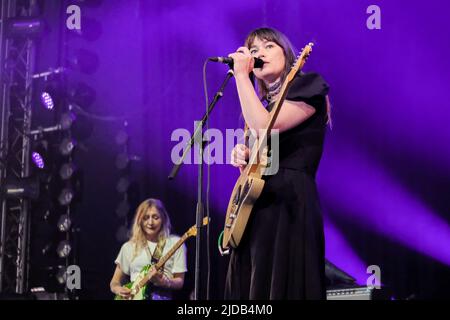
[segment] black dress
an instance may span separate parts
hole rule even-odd
[[[322,155],[327,119],[327,110],[326,97],[329,87],[320,75],[312,72],[296,76],[287,96],[286,100],[303,101],[317,110],[310,118],[296,127],[280,134],[279,147],[280,145],[279,171],[274,175],[265,177],[265,184],[262,194],[255,204],[239,247],[233,250],[230,259],[225,288],[225,298],[245,300],[252,299],[325,299],[325,269],[323,224],[315,180],[316,172]]]

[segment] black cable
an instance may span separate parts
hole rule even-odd
[[[124,121],[134,116],[116,116],[118,117],[112,116],[103,116],[90,113],[86,111],[78,105],[76,104],[72,104],[73,109],[77,111],[78,111],[78,113],[88,118],[96,120],[109,122]],[[139,115],[134,115],[137,116],[141,116]]]
[[[207,243],[207,281],[206,300],[210,300],[210,279],[211,275],[210,273],[211,269],[210,252],[210,226],[209,221],[206,226],[207,234],[206,245]],[[207,161],[207,176],[206,199],[206,216],[210,222],[210,209],[209,198],[210,190],[210,165]],[[209,58],[204,62],[203,69],[203,83],[204,87],[205,101],[206,113],[208,113],[209,101],[207,86],[206,73],[206,69]],[[209,128],[209,117],[207,117],[206,124],[206,133]],[[207,149],[209,155],[209,143],[207,143]]]

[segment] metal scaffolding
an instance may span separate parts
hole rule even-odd
[[[35,45],[33,40],[27,37],[13,35],[9,33],[7,22],[14,18],[22,18],[31,17],[37,6],[36,0],[1,0],[0,50],[1,121],[0,136],[0,178],[1,222],[0,255],[0,293],[7,294],[22,294],[28,291],[27,283],[29,262],[28,253],[30,225],[29,227],[30,200],[20,193],[14,194],[13,190],[8,190],[8,181],[22,181],[30,175],[30,139],[28,135],[31,126],[32,106],[32,76],[34,71],[35,51]]]

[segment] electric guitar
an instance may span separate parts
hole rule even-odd
[[[222,247],[226,249],[231,247],[236,248],[239,244],[241,240],[251,213],[254,204],[259,197],[263,189],[265,181],[261,178],[267,168],[267,161],[260,161],[267,152],[267,139],[274,125],[288,92],[288,90],[296,74],[302,69],[312,50],[313,43],[308,43],[303,49],[287,76],[283,84],[280,92],[281,96],[275,104],[270,113],[270,117],[264,133],[260,135],[258,139],[253,146],[250,155],[249,162],[243,170],[234,187],[228,204],[222,242]]]
[[[115,300],[144,300],[147,298],[146,293],[148,283],[151,279],[152,275],[152,271],[156,269],[158,271],[162,269],[167,261],[185,241],[189,238],[197,235],[197,228],[195,224],[185,233],[169,251],[156,264],[152,265],[150,264],[143,267],[139,274],[134,281],[128,283],[124,286],[131,290],[131,294],[127,299],[119,295],[115,295]],[[206,216],[203,220],[202,225],[204,226],[209,223],[209,219]]]

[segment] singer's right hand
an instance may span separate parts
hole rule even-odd
[[[242,171],[245,167],[247,165],[247,161],[249,157],[249,148],[242,144],[237,144],[233,149],[231,153],[231,163],[234,167],[238,167]]]
[[[227,55],[233,59],[233,69],[235,77],[240,75],[244,75],[247,77],[252,72],[254,65],[254,59],[251,54],[248,48],[246,47],[240,47],[235,51],[237,52]]]

